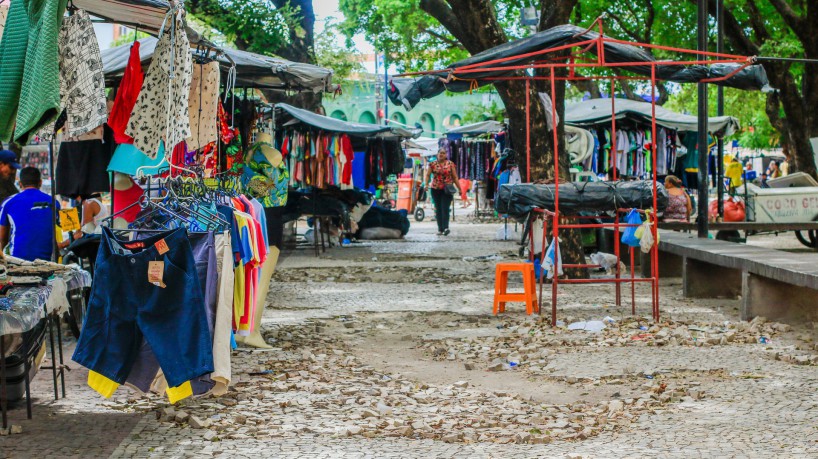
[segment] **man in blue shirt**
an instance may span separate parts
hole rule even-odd
[[[5,250],[7,245],[12,256],[31,261],[38,259],[47,260],[51,259],[54,236],[54,223],[52,218],[51,201],[51,196],[41,191],[42,181],[40,171],[33,167],[26,167],[20,170],[19,182],[24,189],[4,202],[0,211],[0,250]],[[59,210],[59,202],[55,203]]]

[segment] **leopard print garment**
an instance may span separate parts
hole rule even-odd
[[[164,139],[167,152],[173,151],[173,147],[190,136],[189,105],[189,98],[192,70],[192,61],[189,41],[186,35],[184,21],[180,13],[175,18],[176,28],[167,25],[156,46],[150,67],[145,74],[143,84],[125,132],[134,139],[134,146],[154,160],[160,143]],[[171,32],[175,28],[173,49],[171,45]],[[173,59],[172,68],[173,75],[171,79],[171,59]]]

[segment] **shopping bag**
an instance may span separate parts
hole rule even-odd
[[[640,241],[640,245],[642,252],[649,253],[655,242],[652,229],[651,215],[651,211],[646,211],[646,220],[637,230],[635,235]],[[657,240],[659,236],[657,232]]]
[[[563,270],[561,250],[557,250],[558,246],[558,238],[553,238],[546,252],[545,258],[543,262],[543,267],[547,270],[547,279],[552,279],[554,275],[555,270],[560,276],[564,274]]]
[[[632,247],[639,247],[640,243],[639,239],[636,235],[636,232],[639,226],[629,226],[624,231],[621,239],[622,243],[626,244]],[[626,216],[626,223],[633,225],[642,225],[642,220],[640,214],[636,209],[632,209]]]

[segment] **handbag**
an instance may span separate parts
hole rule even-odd
[[[454,183],[450,183],[450,184],[445,185],[444,191],[449,195],[454,195],[459,191]]]

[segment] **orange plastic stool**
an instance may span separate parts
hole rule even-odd
[[[501,312],[505,312],[505,302],[525,302],[527,315],[531,315],[535,312],[539,312],[539,308],[536,293],[536,281],[533,263],[498,263],[496,266],[495,281],[495,289],[493,310],[494,316]],[[524,293],[507,293],[508,276],[509,272],[521,272],[523,277],[524,289]]]

